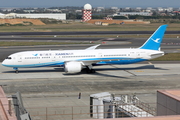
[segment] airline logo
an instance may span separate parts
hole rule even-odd
[[[159,43],[161,42],[159,42],[160,38],[156,38],[155,40],[152,38],[151,38],[154,42]]]
[[[38,56],[38,54],[31,54],[34,56]]]

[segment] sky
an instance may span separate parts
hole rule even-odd
[[[173,7],[180,8],[180,0],[0,0],[0,6],[1,8],[6,7],[57,7],[74,6],[82,7],[87,3],[88,3],[92,5],[92,7],[118,7],[122,8],[127,7],[147,7]]]

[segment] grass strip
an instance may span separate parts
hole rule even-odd
[[[1,41],[0,44],[1,47],[6,46],[28,46],[43,45],[57,45],[72,44],[89,44],[89,42],[34,42],[30,41],[28,42],[14,41],[8,41],[10,42],[5,41]]]
[[[130,24],[118,25],[100,26],[95,25],[86,23],[73,23],[71,24],[55,24],[39,26],[31,25],[33,26],[1,26],[0,28],[0,32],[59,32],[64,31],[62,32],[69,31],[154,31],[163,23],[159,23],[143,24]],[[180,30],[179,25],[180,24],[174,23],[172,24],[168,24],[167,32],[168,31],[178,31]]]

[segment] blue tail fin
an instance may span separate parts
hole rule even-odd
[[[164,36],[165,30],[166,32],[167,25],[161,25],[149,38],[140,48],[141,49],[146,49],[155,50],[159,50],[162,40]]]

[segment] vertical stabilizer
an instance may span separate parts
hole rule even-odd
[[[167,25],[161,25],[149,38],[140,48],[141,49],[146,49],[155,50],[159,50],[162,40],[164,36],[165,30],[166,32]]]

